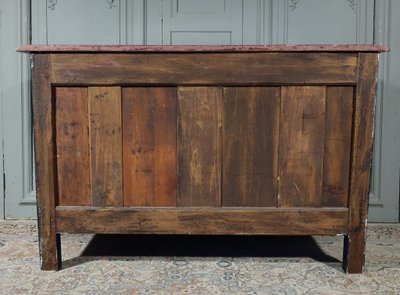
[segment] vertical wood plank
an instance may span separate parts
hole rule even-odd
[[[349,235],[346,237],[345,246],[344,268],[350,273],[362,273],[365,261],[365,248],[366,228],[371,167],[373,140],[374,110],[375,106],[376,84],[376,74],[378,62],[378,54],[374,53],[359,53],[358,72],[358,79],[356,91],[353,132],[352,135],[353,141],[352,146],[351,169],[349,207]]]
[[[57,168],[58,188],[58,204],[62,206],[87,206],[91,204],[90,171],[89,140],[88,99],[88,93],[87,88],[58,87],[55,89],[56,113],[55,119],[56,123]]]
[[[353,108],[354,87],[327,87],[325,126],[325,141],[323,181],[323,206],[332,207],[347,207],[348,198],[349,182],[350,156],[351,138],[351,132]]]
[[[178,87],[178,159],[179,183],[178,206],[221,206],[221,113],[222,97],[223,93],[222,88],[214,87]]]
[[[122,151],[121,118],[121,87],[89,87],[89,104],[90,138],[91,164],[92,206],[97,206],[101,207],[110,206],[122,206],[123,202],[122,191]]]
[[[176,206],[177,184],[176,138],[177,130],[176,114],[177,110],[176,87],[163,87],[151,88],[140,87],[136,88],[123,88],[123,150],[124,168],[123,172],[124,178],[124,206]]]
[[[40,233],[39,242],[41,265],[41,270],[56,270],[60,268],[61,253],[57,251],[59,247],[56,233],[55,204],[56,165],[54,140],[54,124],[51,83],[50,72],[50,63],[48,54],[37,54],[33,57],[32,80],[32,101],[33,111],[34,133],[36,180],[36,191],[38,206],[38,228]]]
[[[323,161],[324,151],[324,131],[325,105],[326,87],[320,87],[297,86],[289,87],[284,86],[281,90],[281,108],[280,131],[279,164],[280,174],[278,203],[280,207],[319,207],[322,202]]]
[[[268,206],[273,207],[277,206],[278,148],[280,104],[280,87],[229,87],[224,89],[223,110],[223,144],[222,153],[223,173],[222,200],[223,206]]]

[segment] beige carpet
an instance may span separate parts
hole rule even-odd
[[[400,294],[400,224],[371,224],[368,228],[366,273],[359,275],[346,275],[341,269],[342,249],[343,237],[224,237],[142,236],[62,235],[63,269],[57,272],[41,272],[39,265],[36,223],[32,221],[0,221],[0,294],[198,294]]]

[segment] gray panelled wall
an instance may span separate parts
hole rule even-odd
[[[23,0],[0,0],[0,118],[0,138],[2,147],[0,156],[2,160],[0,165],[2,178],[0,195],[1,209],[0,217],[35,217],[35,197],[33,181],[31,131],[29,80],[29,57],[16,53],[15,49],[19,44],[29,42],[29,1]]]
[[[0,155],[4,154],[4,165],[0,160],[0,169],[5,172],[5,193],[0,195],[0,218],[4,217],[34,217],[33,192],[32,151],[30,125],[28,74],[29,61],[12,50],[19,44],[28,42],[30,29],[33,44],[64,44],[68,43],[103,44],[253,44],[314,43],[384,43],[392,47],[392,53],[382,57],[377,106],[376,143],[369,219],[375,221],[398,222],[400,153],[400,115],[400,70],[392,65],[400,63],[400,33],[394,29],[400,25],[397,15],[400,10],[400,1],[392,0],[108,0],[0,0],[0,79],[1,126],[0,135],[3,143],[0,147]],[[0,184],[1,193],[3,184],[1,177]]]

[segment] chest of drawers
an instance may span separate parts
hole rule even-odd
[[[18,49],[32,54],[32,83],[40,252],[43,270],[56,270],[61,266],[60,233],[192,234],[255,235],[345,235],[344,268],[351,273],[362,272],[365,249],[365,237],[371,158],[376,76],[378,53],[387,49],[380,46],[354,45],[292,46],[37,46],[29,45]]]

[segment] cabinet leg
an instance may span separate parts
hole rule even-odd
[[[351,274],[362,273],[364,268],[365,260],[366,235],[365,230],[361,230],[363,231],[353,232],[349,233],[348,235],[344,237],[343,262],[343,270],[346,272]]]
[[[61,253],[61,241],[60,234],[56,234],[52,237],[41,237],[39,244],[40,244],[41,270],[48,271],[55,271],[60,269],[62,260]]]

